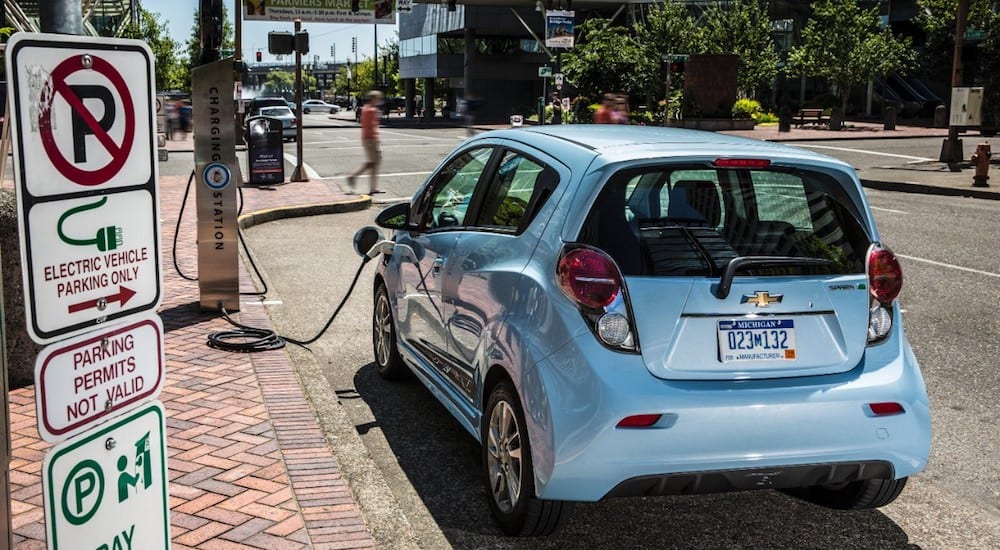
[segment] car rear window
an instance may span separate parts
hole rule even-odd
[[[662,167],[620,171],[610,178],[593,205],[578,240],[605,250],[614,258],[626,275],[681,276],[719,276],[731,258],[742,256],[773,256],[829,259],[828,267],[807,266],[757,269],[757,275],[786,274],[790,272],[864,273],[864,256],[870,243],[859,213],[839,182],[829,175],[800,169],[790,170],[775,168],[755,170],[694,166]]]

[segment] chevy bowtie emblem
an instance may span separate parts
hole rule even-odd
[[[743,295],[741,299],[741,303],[751,303],[758,307],[769,307],[770,304],[782,302],[783,295],[780,294],[772,295],[765,291],[758,291],[752,295]]]

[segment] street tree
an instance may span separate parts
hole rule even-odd
[[[636,74],[639,55],[639,47],[628,28],[614,25],[610,19],[595,18],[584,21],[578,28],[578,39],[575,47],[561,55],[561,69],[567,80],[592,102],[597,102],[604,92],[630,92],[636,88],[638,82],[633,78]]]
[[[159,14],[140,7],[137,20],[130,21],[122,33],[122,37],[141,40],[149,46],[153,53],[155,70],[155,83],[157,91],[162,91],[177,88],[180,84],[178,70],[177,50],[180,45],[171,38],[165,22],[161,21]]]
[[[294,97],[295,91],[295,75],[293,72],[281,71],[271,71],[267,75],[264,85],[263,94],[266,96]],[[316,85],[316,78],[310,75],[303,73],[302,78],[303,90],[315,89]]]
[[[984,86],[983,124],[995,128],[1000,126],[1000,13],[994,9],[995,0],[969,0],[966,28],[974,36],[982,36],[982,39],[969,40],[965,42],[967,48],[974,48],[978,50],[975,64],[967,64],[963,71],[964,80],[963,85],[980,85]],[[952,69],[958,0],[917,0],[918,8],[914,23],[924,31],[925,41],[920,45],[923,68],[929,75],[951,74]]]
[[[650,99],[665,97],[664,55],[683,54],[693,53],[697,44],[697,30],[694,20],[688,11],[686,2],[665,2],[660,4],[649,5],[648,11],[642,12],[632,28],[638,47],[636,70],[637,92],[647,96],[647,104],[651,103]],[[682,83],[674,81],[671,87],[677,89],[682,88]]]
[[[185,53],[184,58],[187,63],[181,63],[178,78],[181,89],[190,92],[191,88],[191,69],[200,65],[201,49],[201,24],[200,9],[194,11],[194,22],[191,30],[191,34],[185,46]],[[234,32],[233,27],[226,14],[227,10],[224,3],[223,8],[224,13],[223,20],[223,37],[221,49],[228,50],[234,49]]]
[[[775,42],[772,36],[771,22],[768,13],[768,3],[763,0],[732,0],[731,2],[714,4],[708,7],[699,23],[696,34],[697,52],[707,54],[735,54],[739,57],[737,83],[742,97],[756,97],[757,89],[771,82],[777,74],[777,64],[779,59]]]
[[[831,129],[839,129],[846,111],[849,94],[853,87],[872,78],[884,76],[893,71],[905,70],[914,64],[915,58],[909,37],[899,38],[893,35],[890,29],[882,27],[877,9],[864,10],[853,0],[821,0],[810,5],[814,14],[802,31],[802,42],[789,53],[787,68],[788,74],[826,78],[833,88],[840,101],[840,106],[831,121]]]

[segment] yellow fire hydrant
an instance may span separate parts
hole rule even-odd
[[[978,187],[989,187],[988,183],[989,177],[988,173],[990,164],[991,150],[989,143],[983,143],[977,144],[976,152],[971,157],[971,161],[973,165],[975,172],[973,179],[973,186]]]

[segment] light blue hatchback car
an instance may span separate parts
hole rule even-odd
[[[483,475],[494,517],[507,534],[540,536],[557,530],[576,502],[618,497],[778,489],[830,508],[878,508],[895,500],[909,477],[925,468],[931,439],[929,403],[921,373],[904,333],[898,301],[903,276],[894,254],[883,244],[855,171],[843,162],[797,148],[710,133],[647,127],[567,125],[492,131],[465,141],[441,163],[410,203],[388,206],[375,222],[393,232],[387,241],[372,226],[358,231],[356,249],[380,260],[374,280],[373,346],[379,373],[390,379],[412,371],[481,444]]]

